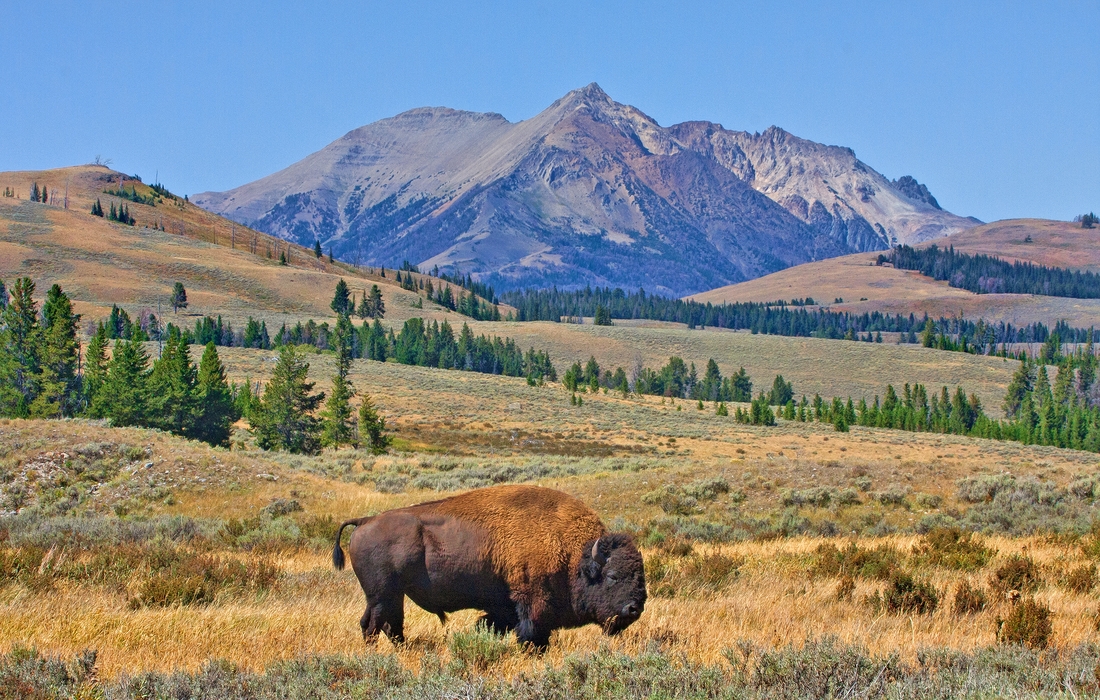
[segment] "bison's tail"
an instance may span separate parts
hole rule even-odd
[[[363,518],[348,520],[341,524],[336,534],[332,556],[333,564],[336,570],[343,570],[345,565],[345,556],[340,544],[343,529],[349,525],[358,526],[371,519],[369,518]]]

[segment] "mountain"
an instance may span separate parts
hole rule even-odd
[[[749,279],[807,261],[887,247],[893,239],[907,244],[948,235],[979,223],[941,210],[925,186],[907,176],[894,183],[859,161],[850,149],[813,143],[773,127],[760,134],[731,131],[711,122],[688,122],[665,128],[636,108],[615,102],[595,84],[569,93],[531,119],[512,124],[499,114],[422,107],[361,127],[283,171],[226,192],[198,194],[192,199],[202,207],[260,230],[309,246],[316,240],[347,262],[394,266],[407,259],[423,268],[458,269],[502,289],[530,286],[612,285],[682,295]]]

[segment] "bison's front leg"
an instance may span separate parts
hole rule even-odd
[[[504,635],[515,629],[519,623],[519,619],[517,615],[516,610],[512,607],[498,607],[486,611],[479,620],[480,623],[484,623],[494,634]]]
[[[400,643],[404,641],[403,630],[403,620],[404,614],[403,595],[378,598],[370,601],[360,622],[365,642],[369,640],[384,632],[394,643]]]
[[[518,617],[516,628],[517,641],[522,645],[530,644],[537,651],[542,652],[548,648],[553,627],[531,615],[531,609],[521,603],[516,606]]]

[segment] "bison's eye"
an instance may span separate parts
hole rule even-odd
[[[617,581],[619,576],[614,572],[609,572],[604,576],[609,582],[613,583]]]

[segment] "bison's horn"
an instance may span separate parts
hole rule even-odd
[[[601,564],[604,562],[604,557],[602,557],[599,551],[599,538],[594,542],[591,554],[592,559],[596,561]]]

